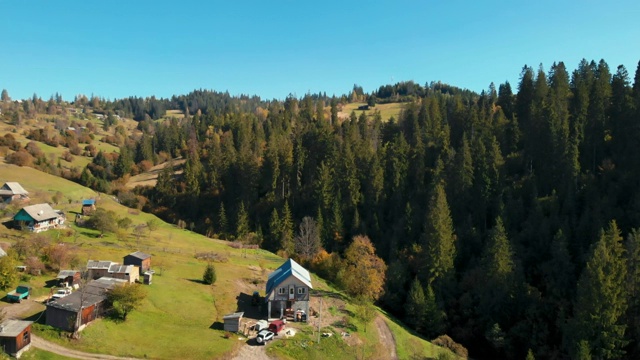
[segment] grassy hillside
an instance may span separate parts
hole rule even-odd
[[[126,236],[110,234],[100,238],[96,231],[71,225],[76,235],[54,230],[43,233],[58,241],[63,242],[76,251],[81,264],[89,259],[121,261],[123,256],[137,250],[152,254],[152,266],[157,272],[152,285],[146,287],[148,295],[140,308],[129,315],[125,323],[101,318],[81,332],[81,339],[69,340],[67,334],[41,324],[35,325],[35,332],[44,338],[81,351],[155,359],[198,359],[227,357],[245,345],[245,341],[238,341],[238,335],[227,339],[221,329],[222,316],[237,310],[237,298],[241,293],[250,294],[255,290],[264,293],[266,275],[282,263],[283,259],[264,250],[243,250],[230,247],[228,242],[210,239],[161,221],[153,215],[134,211],[119,204],[110,196],[99,194],[98,206],[115,212],[120,217],[129,217],[136,226],[155,218],[161,225],[153,232],[146,231],[142,237],[135,237],[130,228]],[[378,335],[370,323],[366,332],[363,324],[350,319],[352,336],[344,341],[338,335],[316,347],[314,330],[311,326],[315,320],[311,319],[310,325],[301,325],[299,334],[289,340],[278,340],[267,347],[268,354],[282,358],[325,358],[329,354],[342,359],[357,358],[363,354],[371,357],[380,351]],[[0,164],[0,182],[18,181],[39,200],[49,200],[59,192],[65,196],[53,207],[67,211],[68,220],[73,220],[72,211],[78,211],[80,199],[97,196],[95,192],[72,182],[40,172],[31,168]],[[214,263],[218,281],[211,287],[200,282],[206,262],[195,258],[195,253],[214,253],[222,260]],[[45,295],[49,290],[43,288],[45,282],[55,277],[55,273],[49,272],[42,275],[22,278],[36,287],[35,295]],[[422,355],[434,356],[440,349],[416,336],[411,345]],[[323,314],[328,320],[338,306],[344,307],[344,314],[337,313],[335,318],[344,318],[352,307],[348,304],[336,304],[332,311],[327,306]],[[388,321],[397,340],[411,336],[403,328]],[[9,242],[24,234],[1,227],[0,234]],[[337,291],[313,275],[315,289],[335,293]],[[399,342],[398,353],[401,359],[410,358],[414,353],[401,352]],[[322,330],[338,333],[343,329],[329,326]],[[60,357],[37,352],[52,359]],[[12,306],[2,302],[1,306]]]
[[[388,121],[392,117],[398,120],[401,112],[404,107],[405,103],[398,103],[378,104],[374,107],[370,107],[369,110],[357,110],[359,106],[368,105],[365,103],[349,103],[344,105],[342,109],[339,113],[339,117],[343,119],[348,118],[353,110],[358,117],[364,111],[370,119],[371,119],[376,111],[379,111],[383,122]]]

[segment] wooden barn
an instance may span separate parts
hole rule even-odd
[[[81,272],[77,270],[61,270],[58,274],[56,278],[57,282],[58,282],[58,286],[72,286],[80,283],[81,279]]]
[[[99,278],[101,279],[91,281],[82,288],[63,298],[47,303],[46,316],[46,325],[52,326],[69,332],[80,331],[86,327],[90,322],[103,315],[106,310],[106,292],[116,286],[127,282],[126,280],[109,278]]]
[[[151,267],[151,255],[139,251],[126,255],[123,259],[123,265],[133,265],[139,267],[140,274],[143,274],[148,271]]]
[[[16,202],[25,202],[29,201],[28,193],[19,183],[15,182],[6,182],[0,189],[0,198],[3,200],[1,201],[7,203]]]
[[[0,324],[0,343],[7,354],[19,359],[23,352],[27,351],[30,347],[31,341],[31,326],[33,322],[31,321],[15,320],[11,319],[5,321]]]
[[[224,331],[235,332],[239,332],[240,330],[241,323],[244,312],[239,312],[231,314],[230,314],[223,316],[224,326]]]
[[[81,215],[91,215],[96,209],[96,201],[93,199],[86,199],[82,201]]]

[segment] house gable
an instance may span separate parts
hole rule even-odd
[[[288,284],[292,281],[291,278],[295,279],[301,286],[303,285],[309,288],[313,288],[309,272],[292,259],[288,259],[286,262],[268,276],[266,291],[267,297],[270,297],[272,292],[282,284],[286,282]]]

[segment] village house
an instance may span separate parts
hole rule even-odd
[[[79,284],[81,280],[81,272],[77,270],[61,270],[58,274],[56,278],[57,282],[58,282],[58,286],[62,286],[64,287],[68,286],[70,287],[74,285]]]
[[[31,326],[33,322],[31,321],[16,320],[10,319],[11,320],[6,320],[0,324],[0,344],[6,353],[13,357],[18,358],[31,347]]]
[[[7,203],[16,202],[28,202],[29,200],[28,192],[17,182],[6,182],[0,189],[0,198],[3,200],[1,201]]]
[[[307,315],[309,310],[310,289],[313,289],[310,275],[308,271],[292,259],[288,259],[286,262],[268,276],[268,280],[266,286],[266,293],[265,300],[268,305],[268,317],[272,318],[275,312],[276,317],[283,318],[287,314],[293,315],[295,312],[302,311]]]
[[[125,280],[130,283],[134,283],[139,280],[140,275],[139,271],[137,267],[132,265],[128,265],[112,264],[108,271],[108,277],[117,279],[121,279]]]
[[[91,215],[96,209],[96,205],[95,207],[96,201],[93,199],[86,199],[82,201],[81,215]]]
[[[107,292],[116,286],[121,285],[127,282],[126,280],[110,278],[101,278],[87,283],[85,286],[69,295],[54,301],[47,303],[46,316],[46,325],[52,326],[69,332],[80,331],[86,327],[90,322],[103,315],[106,310],[106,306]]]
[[[14,216],[13,221],[15,227],[34,232],[39,232],[46,231],[53,228],[59,228],[64,225],[65,217],[64,213],[58,210],[54,210],[49,204],[44,203],[24,207]]]
[[[133,265],[139,267],[140,273],[141,275],[150,270],[151,266],[151,255],[139,251],[126,255],[123,259],[123,265]]]
[[[102,277],[109,277],[109,270],[112,265],[117,265],[116,263],[109,261],[99,261],[89,260],[87,264],[87,275],[88,279],[98,279]]]

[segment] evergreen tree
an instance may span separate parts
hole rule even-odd
[[[617,359],[624,355],[623,349],[626,345],[625,334],[626,326],[623,322],[623,316],[627,308],[627,302],[625,285],[626,275],[626,268],[623,256],[624,249],[617,225],[613,220],[606,231],[602,232],[599,240],[594,246],[590,257],[578,281],[577,296],[574,312],[574,317],[571,322],[571,334],[574,340],[571,344],[575,344],[583,340],[588,341],[592,355],[599,359]]]
[[[241,202],[237,215],[236,230],[236,239],[242,240],[250,231],[249,220],[248,215],[243,202]]]
[[[438,296],[444,296],[443,292],[447,290],[451,291],[451,287],[454,281],[454,262],[456,253],[455,238],[452,221],[443,184],[437,183],[432,191],[431,197],[427,208],[429,209],[426,219],[424,232],[422,236],[422,242],[425,253],[425,264],[426,268],[423,277],[425,277],[429,285],[433,283],[438,292]]]
[[[203,283],[209,285],[211,285],[215,283],[217,279],[216,271],[215,268],[212,263],[208,263],[203,274]]]
[[[417,331],[421,332],[425,328],[427,319],[426,316],[426,300],[423,288],[417,277],[415,277],[412,283],[404,306],[406,323],[412,326]]]
[[[289,256],[293,255],[294,251],[294,232],[293,227],[294,227],[292,214],[289,206],[288,201],[286,201],[283,209],[281,222],[280,235],[280,249],[286,253]]]
[[[8,91],[5,89],[3,89],[0,95],[0,100],[3,102],[7,102],[11,100],[9,96]]]
[[[120,148],[119,156],[114,166],[114,175],[118,178],[120,178],[127,174],[129,174],[133,165],[133,160],[129,150],[126,145]]]
[[[640,353],[640,230],[636,229],[632,229],[625,241],[625,254],[627,269],[626,291],[627,293],[628,308],[626,317],[629,330],[628,338],[632,341],[629,348],[631,358],[637,358]]]
[[[221,234],[223,238],[226,238],[226,235],[228,231],[228,222],[225,207],[223,202],[220,203],[220,204],[218,216],[218,223],[220,231]]]
[[[275,251],[280,248],[280,241],[282,237],[282,226],[276,207],[272,211],[271,216],[269,222],[269,231],[270,239],[272,243],[270,247],[272,249]]]

